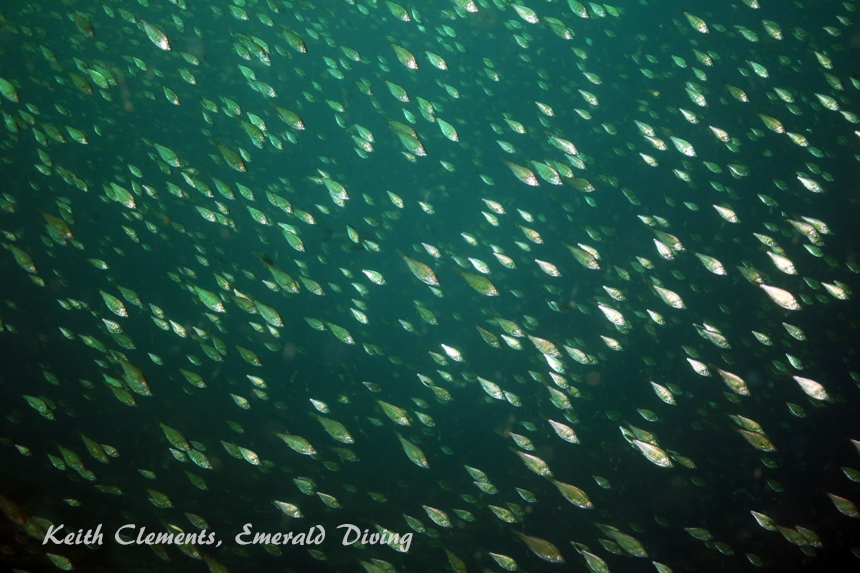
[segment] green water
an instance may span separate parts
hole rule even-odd
[[[858,59],[857,2],[631,2],[603,5],[565,1],[483,2],[385,2],[91,2],[14,2],[0,7],[0,105],[5,127],[0,134],[0,382],[2,412],[0,561],[19,570],[160,571],[469,571],[835,571],[852,570],[860,545],[854,503],[860,502],[860,434],[852,414],[858,401],[855,289]],[[408,552],[377,544],[343,544],[344,524],[411,535]],[[122,533],[201,533],[222,543],[151,547],[114,537]],[[103,544],[42,545],[44,533],[62,523],[62,536],[102,526]],[[240,544],[245,523],[255,532],[293,534],[288,544]],[[314,525],[327,531],[320,544],[293,544]],[[282,437],[300,436],[313,452],[293,450]],[[403,410],[387,416],[379,401]]]

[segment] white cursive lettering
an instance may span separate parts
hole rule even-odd
[[[122,545],[126,545],[133,544],[135,541],[129,541],[127,542],[122,540],[120,536],[120,531],[127,528],[135,528],[135,524],[126,524],[118,529],[115,533],[115,538],[116,542]]]
[[[350,524],[342,524],[337,527],[337,529],[343,528],[347,528],[347,530],[344,534],[343,538],[342,545],[351,545],[355,543],[360,540],[361,534],[361,530],[357,526]],[[348,541],[348,537],[350,533],[354,533],[355,537],[352,541]]]
[[[236,535],[235,539],[236,543],[242,545],[246,545],[252,543],[248,541],[243,541],[241,538],[244,536],[251,536],[251,523],[246,523],[243,527],[243,533]]]
[[[64,524],[60,524],[59,526],[53,527],[55,526],[50,526],[43,540],[43,545],[47,544],[49,540],[56,544],[63,544],[63,541],[56,538],[52,535],[64,527]]]

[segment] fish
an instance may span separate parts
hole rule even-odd
[[[103,554],[43,541],[49,527],[70,533],[131,523],[195,540],[116,557],[150,569],[197,558],[214,571],[243,571],[254,561],[288,558],[297,570],[550,570],[562,562],[602,572],[621,567],[620,557],[657,558],[656,569],[737,570],[749,564],[787,571],[839,562],[857,516],[860,439],[853,419],[860,369],[854,346],[857,226],[853,209],[859,116],[853,35],[858,3],[681,2],[674,11],[653,0],[621,3],[449,0],[317,3],[305,1],[75,3],[57,11],[25,0],[4,6],[0,102],[3,185],[0,189],[0,402],[7,405],[0,461],[2,483],[30,483],[1,492],[0,509],[13,533],[3,555],[16,569],[108,567]],[[234,542],[242,524],[312,544],[306,527],[325,527],[326,543],[295,552],[264,536],[252,548]],[[356,524],[363,553],[333,541],[342,524]],[[593,528],[576,516],[594,509]],[[223,544],[203,543],[204,529]]]

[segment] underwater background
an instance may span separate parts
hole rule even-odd
[[[533,571],[851,571],[860,565],[860,449],[857,281],[860,46],[858,2],[625,0],[611,5],[567,0],[280,1],[171,0],[27,2],[0,4],[0,376],[0,563],[24,571]],[[221,544],[119,545],[113,533],[125,524],[163,534],[214,532]],[[261,533],[327,531],[321,544],[238,544],[234,539],[248,522]],[[63,524],[62,535],[103,525],[101,546],[42,544],[46,531]],[[368,530],[368,543],[343,545],[342,523]],[[410,547],[369,541],[380,532],[412,534]]]

